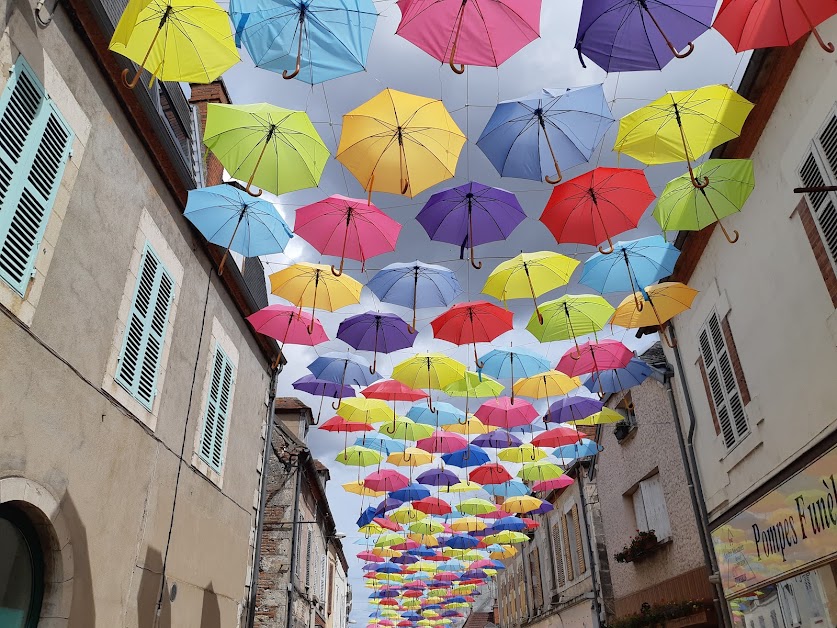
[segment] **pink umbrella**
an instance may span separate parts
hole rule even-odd
[[[532,490],[535,492],[566,488],[575,482],[573,479],[567,475],[563,475],[553,479],[538,481],[532,486]]]
[[[288,343],[307,346],[313,346],[329,340],[324,329],[319,320],[293,306],[276,304],[265,307],[246,318],[256,331],[280,341],[280,350],[275,362],[274,366],[278,366],[284,345]]]
[[[384,558],[370,551],[362,551],[357,554],[358,558],[366,562],[373,562],[378,563],[385,562]]]
[[[452,70],[458,74],[464,73],[464,65],[457,68],[457,64],[497,67],[530,42],[539,37],[541,0],[464,0],[460,2],[432,0],[398,0],[402,16],[397,33],[441,62],[448,62]]]
[[[568,350],[561,358],[555,369],[572,377],[604,370],[624,368],[634,356],[631,350],[619,341],[606,339],[596,342],[586,342],[578,347]]]
[[[389,492],[399,490],[409,485],[410,481],[406,476],[394,470],[386,469],[372,473],[364,479],[364,486],[374,491],[384,491]]]
[[[475,411],[475,416],[487,425],[505,429],[531,424],[539,415],[537,411],[532,404],[524,400],[517,399],[513,401],[508,397],[503,396],[486,401]]]
[[[391,549],[399,551],[405,551],[418,548],[419,544],[411,539],[406,539],[404,542],[391,546]]]
[[[417,441],[416,446],[430,453],[440,453],[445,454],[464,449],[468,444],[467,438],[457,433],[440,430],[435,430],[431,436]]]
[[[342,275],[345,258],[360,260],[363,266],[368,259],[377,255],[394,251],[401,228],[401,225],[365,199],[355,199],[339,195],[335,195],[309,205],[297,209],[294,232],[303,238],[322,254],[341,256],[339,271],[332,266],[332,272],[337,276]]]

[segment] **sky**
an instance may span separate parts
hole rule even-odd
[[[607,74],[589,61],[583,69],[573,48],[582,0],[543,0],[541,36],[497,69],[469,67],[461,77],[395,33],[401,15],[394,0],[375,0],[380,15],[370,49],[367,71],[313,86],[255,67],[242,50],[243,61],[225,74],[225,82],[235,104],[266,102],[291,109],[305,110],[334,156],[340,136],[342,115],[388,87],[441,100],[469,140],[461,153],[456,176],[412,198],[375,192],[372,202],[403,225],[396,251],[369,260],[362,274],[359,262],[347,261],[347,273],[364,284],[386,264],[416,260],[444,265],[455,271],[465,292],[458,301],[491,299],[479,293],[489,273],[497,264],[523,251],[554,250],[584,262],[596,249],[581,245],[557,245],[551,234],[538,219],[553,187],[545,183],[500,177],[475,143],[498,101],[524,96],[545,88],[561,89],[602,83],[616,120],[671,90],[690,89],[717,83],[737,84],[746,68],[748,55],[738,55],[718,33],[710,30],[695,41],[695,53],[683,60],[674,60],[663,71]],[[432,241],[414,218],[432,193],[470,181],[500,187],[515,193],[528,216],[505,241],[478,246],[475,255],[484,262],[481,271],[472,269],[467,259],[459,260],[459,247]],[[343,436],[312,429],[308,439],[314,455],[330,467],[331,479],[327,487],[330,504],[344,542],[354,594],[353,619],[363,625],[370,610],[356,554],[360,549],[355,522],[360,510],[360,497],[344,493],[340,484],[357,479],[357,470],[333,462],[344,443]],[[263,197],[274,202],[287,223],[293,227],[295,209],[336,193],[364,199],[363,187],[333,158],[326,166],[319,187],[274,197],[267,193]],[[419,331],[414,348],[378,357],[379,372],[387,378],[393,365],[415,352],[429,349],[446,353],[473,368],[473,349],[433,339],[429,322],[444,311],[443,307],[419,310]],[[336,340],[315,347],[287,347],[288,363],[279,379],[278,396],[297,396],[317,413],[320,399],[293,390],[291,383],[308,372],[306,366],[324,352],[350,350],[342,341]],[[514,314],[515,330],[502,336],[495,344],[521,346],[542,352],[555,364],[572,343],[561,342],[541,346],[524,328],[533,308],[529,299],[508,303]],[[344,308],[335,313],[316,312],[331,339],[335,337],[339,321],[354,314],[378,309],[409,317],[410,310],[378,302],[369,290],[363,290],[361,304]],[[324,257],[299,237],[293,238],[283,254],[262,258],[269,274],[298,261],[336,263],[339,259]],[[618,125],[613,125],[589,163],[564,172],[565,181],[597,166],[645,167],[627,156],[618,159],[612,148]],[[647,168],[646,173],[654,193],[660,194],[667,181],[685,172],[683,163]],[[655,341],[655,337],[636,338],[633,330],[607,328],[598,338],[613,337],[640,352]],[[622,234],[621,240],[661,233],[648,208],[637,230]],[[589,293],[590,289],[575,283],[582,272],[580,265],[569,286],[544,295],[540,302],[569,294]],[[616,293],[605,295],[615,307],[626,294]],[[331,417],[330,399],[324,404],[321,420]],[[534,404],[544,412],[545,403]],[[461,406],[458,400],[443,399]],[[481,354],[491,349],[484,344]]]

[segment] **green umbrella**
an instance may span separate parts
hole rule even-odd
[[[556,464],[547,460],[541,460],[536,462],[524,463],[522,468],[517,475],[526,481],[540,481],[558,478],[563,474],[563,470]]]
[[[392,421],[387,421],[377,430],[381,433],[391,438],[407,441],[416,441],[420,439],[429,437],[433,432],[433,426],[416,423],[406,417],[399,416]]]
[[[470,371],[466,371],[463,379],[453,382],[444,388],[444,392],[450,396],[466,398],[465,411],[466,417],[468,413],[468,402],[470,398],[491,397],[496,397],[503,391],[504,386],[495,380],[486,375]],[[461,420],[460,424],[465,424]]]
[[[470,515],[480,515],[495,511],[496,510],[496,506],[487,500],[480,498],[472,498],[467,500],[462,501],[457,508],[461,512]]]
[[[210,103],[208,107],[204,143],[213,153],[232,177],[247,181],[247,192],[255,196],[262,194],[249,192],[253,185],[277,194],[317,186],[329,155],[329,151],[305,112],[286,109],[267,104],[233,105]]]
[[[710,182],[706,188],[694,188],[688,173],[676,178],[668,183],[662,193],[652,214],[664,231],[698,231],[715,222],[719,224],[725,236],[730,243],[736,242],[740,236],[734,229],[732,238],[720,220],[725,217],[740,211],[755,186],[752,161],[748,159],[710,159],[695,168],[695,175],[699,180],[707,176]]]
[[[336,456],[335,460],[345,465],[363,467],[378,464],[382,459],[381,454],[370,449],[360,446],[350,446],[342,451]]]
[[[581,336],[602,330],[614,312],[614,308],[600,295],[567,295],[540,305],[540,312],[543,317],[543,324],[540,323],[537,313],[533,314],[526,327],[540,342],[545,342],[574,339]],[[578,354],[578,345],[576,340],[576,349]]]

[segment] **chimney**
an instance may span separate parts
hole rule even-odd
[[[203,146],[203,136],[206,124],[207,108],[208,103],[230,104],[230,98],[223,81],[219,79],[209,84],[190,84],[191,94],[189,102],[197,108],[200,127],[200,145],[206,154],[205,165],[205,180],[207,187],[223,183],[223,167],[216,157]]]

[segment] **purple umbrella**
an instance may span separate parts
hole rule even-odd
[[[444,486],[448,487],[459,483],[460,479],[452,472],[448,470],[434,468],[420,474],[416,479],[417,482],[428,486]]]
[[[417,216],[417,220],[424,228],[432,240],[460,245],[460,259],[464,259],[464,249],[469,247],[471,264],[478,270],[483,264],[474,260],[474,246],[482,244],[506,239],[526,215],[513,193],[474,182],[470,182],[432,195]]]
[[[602,410],[603,404],[599,401],[589,397],[574,396],[563,398],[553,403],[549,408],[544,418],[545,422],[561,423],[579,420],[590,416]]]
[[[689,55],[694,48],[692,40],[710,28],[717,0],[584,0],[582,8],[576,44],[580,61],[584,67],[582,53],[607,72],[617,72],[661,69],[675,57],[683,58]],[[685,53],[677,52],[684,47],[688,47]]]
[[[340,323],[337,334],[338,338],[357,350],[374,351],[373,362],[369,372],[375,374],[377,353],[388,353],[413,346],[416,336],[410,333],[407,323],[394,314],[385,314],[372,311],[349,317]]]
[[[319,420],[322,407],[322,402],[325,396],[333,398],[344,398],[356,396],[355,390],[350,386],[338,384],[330,381],[317,379],[314,375],[309,374],[302,377],[295,381],[292,385],[294,389],[316,396],[321,396],[321,401],[317,416],[318,422]]]
[[[471,443],[484,448],[487,447],[497,449],[511,447],[517,447],[523,443],[519,438],[507,431],[499,429],[488,433],[477,436]]]

